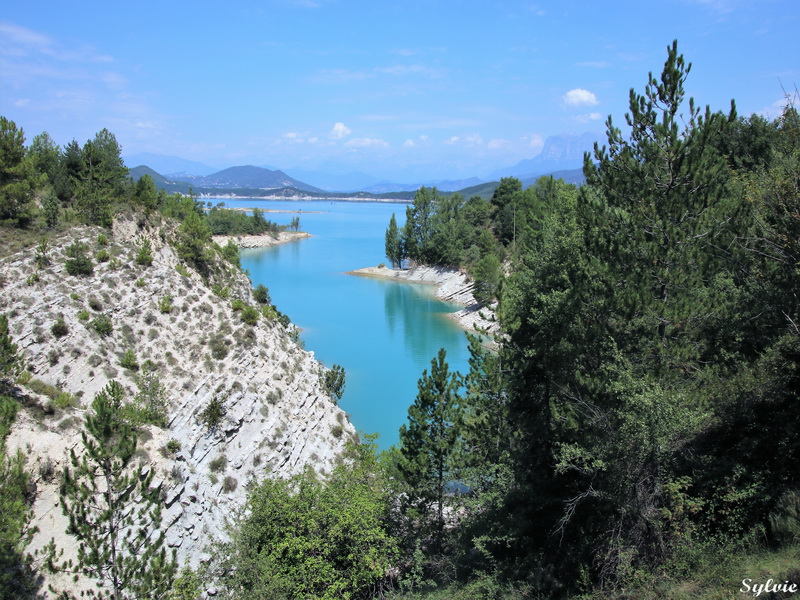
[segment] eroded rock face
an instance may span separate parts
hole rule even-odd
[[[58,504],[58,479],[72,449],[81,451],[80,430],[90,402],[112,379],[122,383],[131,401],[141,388],[141,372],[122,366],[122,357],[130,349],[140,365],[149,360],[156,364],[158,380],[163,390],[168,427],[147,426],[142,430],[137,458],[157,471],[153,482],[162,489],[165,505],[162,524],[168,545],[176,549],[179,562],[197,566],[210,539],[225,537],[225,523],[245,502],[247,483],[269,477],[287,477],[311,466],[320,474],[329,473],[354,431],[342,410],[327,396],[319,381],[324,368],[280,323],[261,317],[255,325],[246,325],[231,303],[234,298],[255,306],[249,279],[219,259],[215,259],[214,289],[190,268],[186,276],[175,269],[182,263],[168,242],[170,231],[129,221],[117,221],[105,247],[98,244],[98,228],[79,228],[50,243],[49,265],[36,267],[33,251],[0,260],[0,272],[5,277],[0,310],[8,315],[12,334],[32,379],[19,388],[47,410],[22,411],[7,443],[26,452],[38,487],[33,524],[41,529],[31,544],[34,550],[55,537],[58,546],[74,552],[74,544],[64,532],[67,523]],[[65,269],[65,250],[75,239],[87,243],[91,254],[105,248],[111,260],[95,264],[93,276],[70,276]],[[200,415],[214,398],[223,403],[225,414],[217,426],[211,428]],[[151,240],[154,262],[148,267],[137,265],[134,258],[143,238]],[[79,406],[64,410],[54,407],[55,388],[73,396]],[[111,319],[111,334],[101,336],[92,325],[101,314]],[[68,332],[59,338],[50,329],[61,316]],[[158,303],[170,295],[172,307],[167,313]]]

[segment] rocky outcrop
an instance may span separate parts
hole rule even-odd
[[[112,233],[94,228],[77,228],[49,241],[46,263],[37,266],[33,250],[0,260],[0,273],[4,281],[0,311],[8,315],[12,334],[25,363],[26,373],[18,386],[34,408],[21,413],[6,443],[27,452],[38,490],[32,525],[40,527],[31,548],[38,548],[55,536],[58,545],[68,550],[74,546],[64,534],[66,522],[58,505],[57,482],[70,450],[81,451],[79,430],[91,401],[112,379],[121,383],[131,401],[147,382],[125,357],[153,363],[167,415],[167,427],[144,426],[137,458],[156,470],[155,485],[160,486],[166,504],[162,523],[169,546],[177,550],[178,560],[197,566],[210,539],[225,537],[225,523],[244,503],[248,483],[268,477],[287,477],[309,466],[321,474],[329,473],[355,429],[320,385],[324,367],[296,341],[294,329],[262,315],[254,326],[243,322],[241,305],[255,305],[249,279],[218,257],[213,260],[213,286],[181,262],[170,244],[170,226],[157,227],[130,219],[117,221]],[[75,240],[87,243],[91,254],[104,250],[109,260],[96,262],[91,276],[71,276],[65,270],[66,248]],[[213,428],[200,415],[213,399],[222,403],[225,415]],[[152,244],[154,261],[150,267],[135,264],[137,248],[145,238]],[[94,325],[107,318],[112,330],[105,336]],[[61,319],[65,327],[59,331],[52,326]]]
[[[477,302],[473,294],[474,284],[466,273],[460,270],[429,266],[418,266],[407,269],[390,269],[384,266],[363,268],[348,272],[354,275],[387,279],[411,283],[418,283],[436,286],[436,297],[443,301],[463,305],[462,309],[447,315],[467,331],[474,331],[493,336],[500,330],[493,309]]]

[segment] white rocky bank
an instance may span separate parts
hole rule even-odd
[[[448,315],[464,329],[490,335],[498,334],[499,328],[493,309],[477,302],[473,294],[474,283],[464,271],[430,266],[417,266],[407,269],[390,269],[385,266],[360,268],[349,273],[354,275],[394,280],[404,282],[432,285],[436,286],[435,296],[441,300],[462,305],[461,309]]]
[[[137,392],[137,373],[120,365],[121,356],[130,348],[140,364],[149,359],[157,364],[166,395],[168,428],[147,427],[142,433],[137,458],[156,470],[155,482],[162,489],[166,504],[162,523],[169,546],[176,549],[179,561],[195,566],[203,559],[208,541],[225,536],[225,523],[245,502],[247,483],[269,477],[287,477],[309,466],[321,474],[329,473],[354,430],[343,412],[322,389],[319,379],[325,368],[278,323],[261,318],[255,326],[246,325],[230,305],[233,297],[255,305],[248,278],[220,261],[217,267],[227,270],[229,299],[216,296],[193,270],[188,277],[175,270],[180,261],[166,240],[172,235],[168,225],[144,228],[131,219],[117,222],[106,248],[113,260],[95,264],[95,274],[85,278],[66,274],[64,249],[75,239],[81,239],[96,253],[99,228],[76,229],[51,242],[50,266],[36,268],[33,250],[0,260],[3,283],[0,311],[9,315],[11,333],[34,380],[19,388],[30,397],[32,408],[21,412],[7,443],[28,453],[37,488],[33,523],[40,530],[30,546],[37,549],[52,538],[71,555],[75,544],[65,533],[66,521],[58,504],[58,474],[67,463],[69,450],[81,451],[81,424],[94,396],[114,378],[126,388],[128,400]],[[34,392],[37,380],[73,395],[80,405],[66,410],[53,409],[52,399]],[[220,427],[210,432],[198,415],[215,396],[224,400],[226,413]],[[134,262],[137,243],[145,236],[152,242],[155,262],[148,268]],[[91,322],[100,312],[112,318],[113,334],[103,337],[93,330]],[[70,332],[57,340],[50,328],[61,314]],[[158,302],[164,295],[171,295],[174,308],[168,313],[160,312]],[[166,444],[175,439],[181,448],[176,454],[167,451]],[[79,320],[80,311],[89,311],[89,320]]]

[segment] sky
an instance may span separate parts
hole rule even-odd
[[[479,177],[538,155],[547,136],[596,132],[601,138],[608,115],[623,126],[630,88],[643,92],[650,72],[660,75],[668,46],[677,38],[680,51],[693,66],[685,87],[700,105],[726,111],[734,98],[740,115],[778,116],[786,93],[800,87],[800,3],[795,0],[642,0],[533,2],[510,0],[265,0],[118,2],[28,0],[5,2],[0,15],[0,113],[24,129],[27,140],[46,130],[60,146],[76,138],[81,144],[105,127],[115,134],[125,156],[145,152],[183,157],[220,168],[248,164],[284,169],[357,170],[390,181]]]

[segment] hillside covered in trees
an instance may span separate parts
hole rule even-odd
[[[387,256],[397,266],[407,261],[465,267],[481,284],[484,302],[496,302],[501,327],[496,353],[470,337],[470,372],[452,373],[442,350],[423,374],[398,446],[377,456],[369,438],[351,446],[347,457],[323,478],[307,471],[287,480],[266,481],[248,490],[246,511],[202,568],[171,578],[162,597],[195,598],[205,589],[227,598],[391,598],[398,599],[663,598],[791,597],[800,587],[800,314],[800,118],[791,98],[776,120],[702,109],[684,94],[691,67],[672,44],[660,75],[650,75],[642,92],[632,90],[625,127],[607,120],[607,142],[585,158],[586,185],[578,187],[547,177],[526,190],[515,178],[504,179],[490,201],[419,189],[401,230],[394,219],[386,233]],[[110,184],[103,171],[83,166],[79,176],[61,180],[58,168],[48,172],[42,139],[28,147],[4,141],[0,203],[9,241],[23,245],[35,228],[63,226],[65,218],[107,225],[111,213],[93,191]],[[139,207],[178,218],[178,256],[201,277],[212,283],[218,264],[208,252],[209,218],[194,200],[129,189],[114,192]],[[13,509],[4,530],[3,585],[18,585],[17,575],[39,565],[25,557],[26,481],[24,457],[3,457],[2,502]],[[0,332],[3,374],[9,386],[18,375],[13,342],[4,323]],[[15,408],[4,408],[1,433],[9,429]],[[20,140],[15,128],[3,121],[3,138]],[[266,300],[258,318],[277,318]],[[68,165],[69,146],[53,164]],[[132,589],[126,597],[146,597]]]

